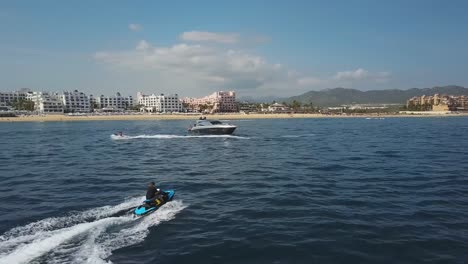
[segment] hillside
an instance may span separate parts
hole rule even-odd
[[[302,103],[312,103],[317,106],[336,106],[346,104],[381,104],[386,103],[401,104],[405,104],[406,100],[414,96],[431,95],[438,93],[440,94],[455,95],[468,95],[468,89],[460,86],[442,86],[444,87],[422,88],[414,88],[406,90],[393,89],[391,90],[377,90],[363,91],[355,89],[339,88],[327,89],[319,91],[312,91],[296,96],[295,96],[282,100],[289,103],[295,100],[299,101]]]

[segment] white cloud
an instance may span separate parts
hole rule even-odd
[[[136,49],[137,50],[142,51],[147,50],[151,48],[151,46],[147,41],[143,40],[142,40],[137,44]]]
[[[378,82],[383,83],[381,82],[386,82],[390,79],[391,75],[389,72],[376,72],[374,73],[364,69],[360,68],[357,68],[359,69],[349,71],[345,71],[337,72],[333,78],[334,80],[343,82],[362,81],[366,81],[364,80]]]
[[[297,94],[307,91],[341,86],[346,87],[351,87],[355,84],[369,84],[387,81],[391,75],[387,72],[381,72],[375,73],[359,68],[353,71],[343,71],[329,76],[305,74],[278,63],[271,63],[261,56],[240,50],[210,45],[180,43],[169,46],[154,46],[144,40],[140,40],[134,48],[122,51],[101,51],[94,54],[95,59],[108,65],[123,75],[136,76],[140,74],[153,78],[151,83],[168,86],[166,89],[186,95],[198,95],[221,89],[232,89],[240,91],[245,95],[265,94],[270,95],[285,96]]]
[[[344,81],[351,80],[361,80],[366,78],[369,76],[369,72],[368,71],[361,68],[358,69],[354,71],[346,71],[338,72],[334,77],[334,79],[341,81],[344,80]]]
[[[188,32],[184,32],[180,35],[180,39],[185,41],[200,42],[214,42],[226,44],[231,44],[239,42],[241,36],[237,33],[221,33],[202,31],[190,31]]]
[[[248,53],[238,50],[224,49],[219,47],[213,47],[191,44],[182,43],[167,47],[163,47],[153,46],[145,40],[141,40],[133,50],[123,51],[104,51],[95,53],[95,59],[121,69],[128,69],[134,71],[152,71],[164,74],[167,78],[184,79],[188,82],[192,82],[194,87],[200,87],[209,88],[210,85],[214,85],[221,89],[241,89],[254,90],[262,86],[267,86],[282,79],[288,79],[287,72],[282,65],[270,63],[260,56]]]
[[[142,26],[139,24],[132,23],[128,25],[128,28],[132,31],[137,32],[142,30]]]

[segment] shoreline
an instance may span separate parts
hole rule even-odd
[[[141,121],[164,120],[194,120],[198,119],[200,115],[174,114],[137,114],[135,115],[87,115],[79,116],[57,115],[39,115],[29,116],[7,117],[0,117],[0,122],[51,122],[96,121]],[[216,114],[202,115],[207,117],[207,119],[228,120],[253,119],[288,119],[311,118],[391,118],[426,117],[455,117],[468,116],[468,113],[450,113],[436,114],[432,113],[428,114],[386,114],[338,115],[308,114],[298,114]]]

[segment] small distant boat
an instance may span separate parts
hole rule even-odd
[[[124,137],[124,136],[123,132],[119,132],[121,131],[114,133],[113,135],[117,137]]]
[[[209,120],[203,119],[205,120],[197,120],[195,124],[188,129],[189,132],[196,134],[218,135],[227,135],[232,134],[237,127],[234,125],[229,124],[216,120]]]
[[[111,135],[111,139],[117,140],[120,139],[126,139],[130,138],[126,135],[125,136],[122,132],[118,132],[116,133],[115,133]]]

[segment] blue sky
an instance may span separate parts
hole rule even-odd
[[[63,90],[78,89],[95,94],[111,94],[117,91],[131,95],[138,91],[160,93],[178,93],[184,96],[202,95],[213,91],[233,89],[241,95],[266,96],[270,95],[287,96],[313,90],[336,87],[346,87],[364,90],[377,89],[424,87],[453,84],[468,86],[468,2],[464,1],[361,1],[0,1],[0,90],[12,90],[27,87],[38,90]]]

